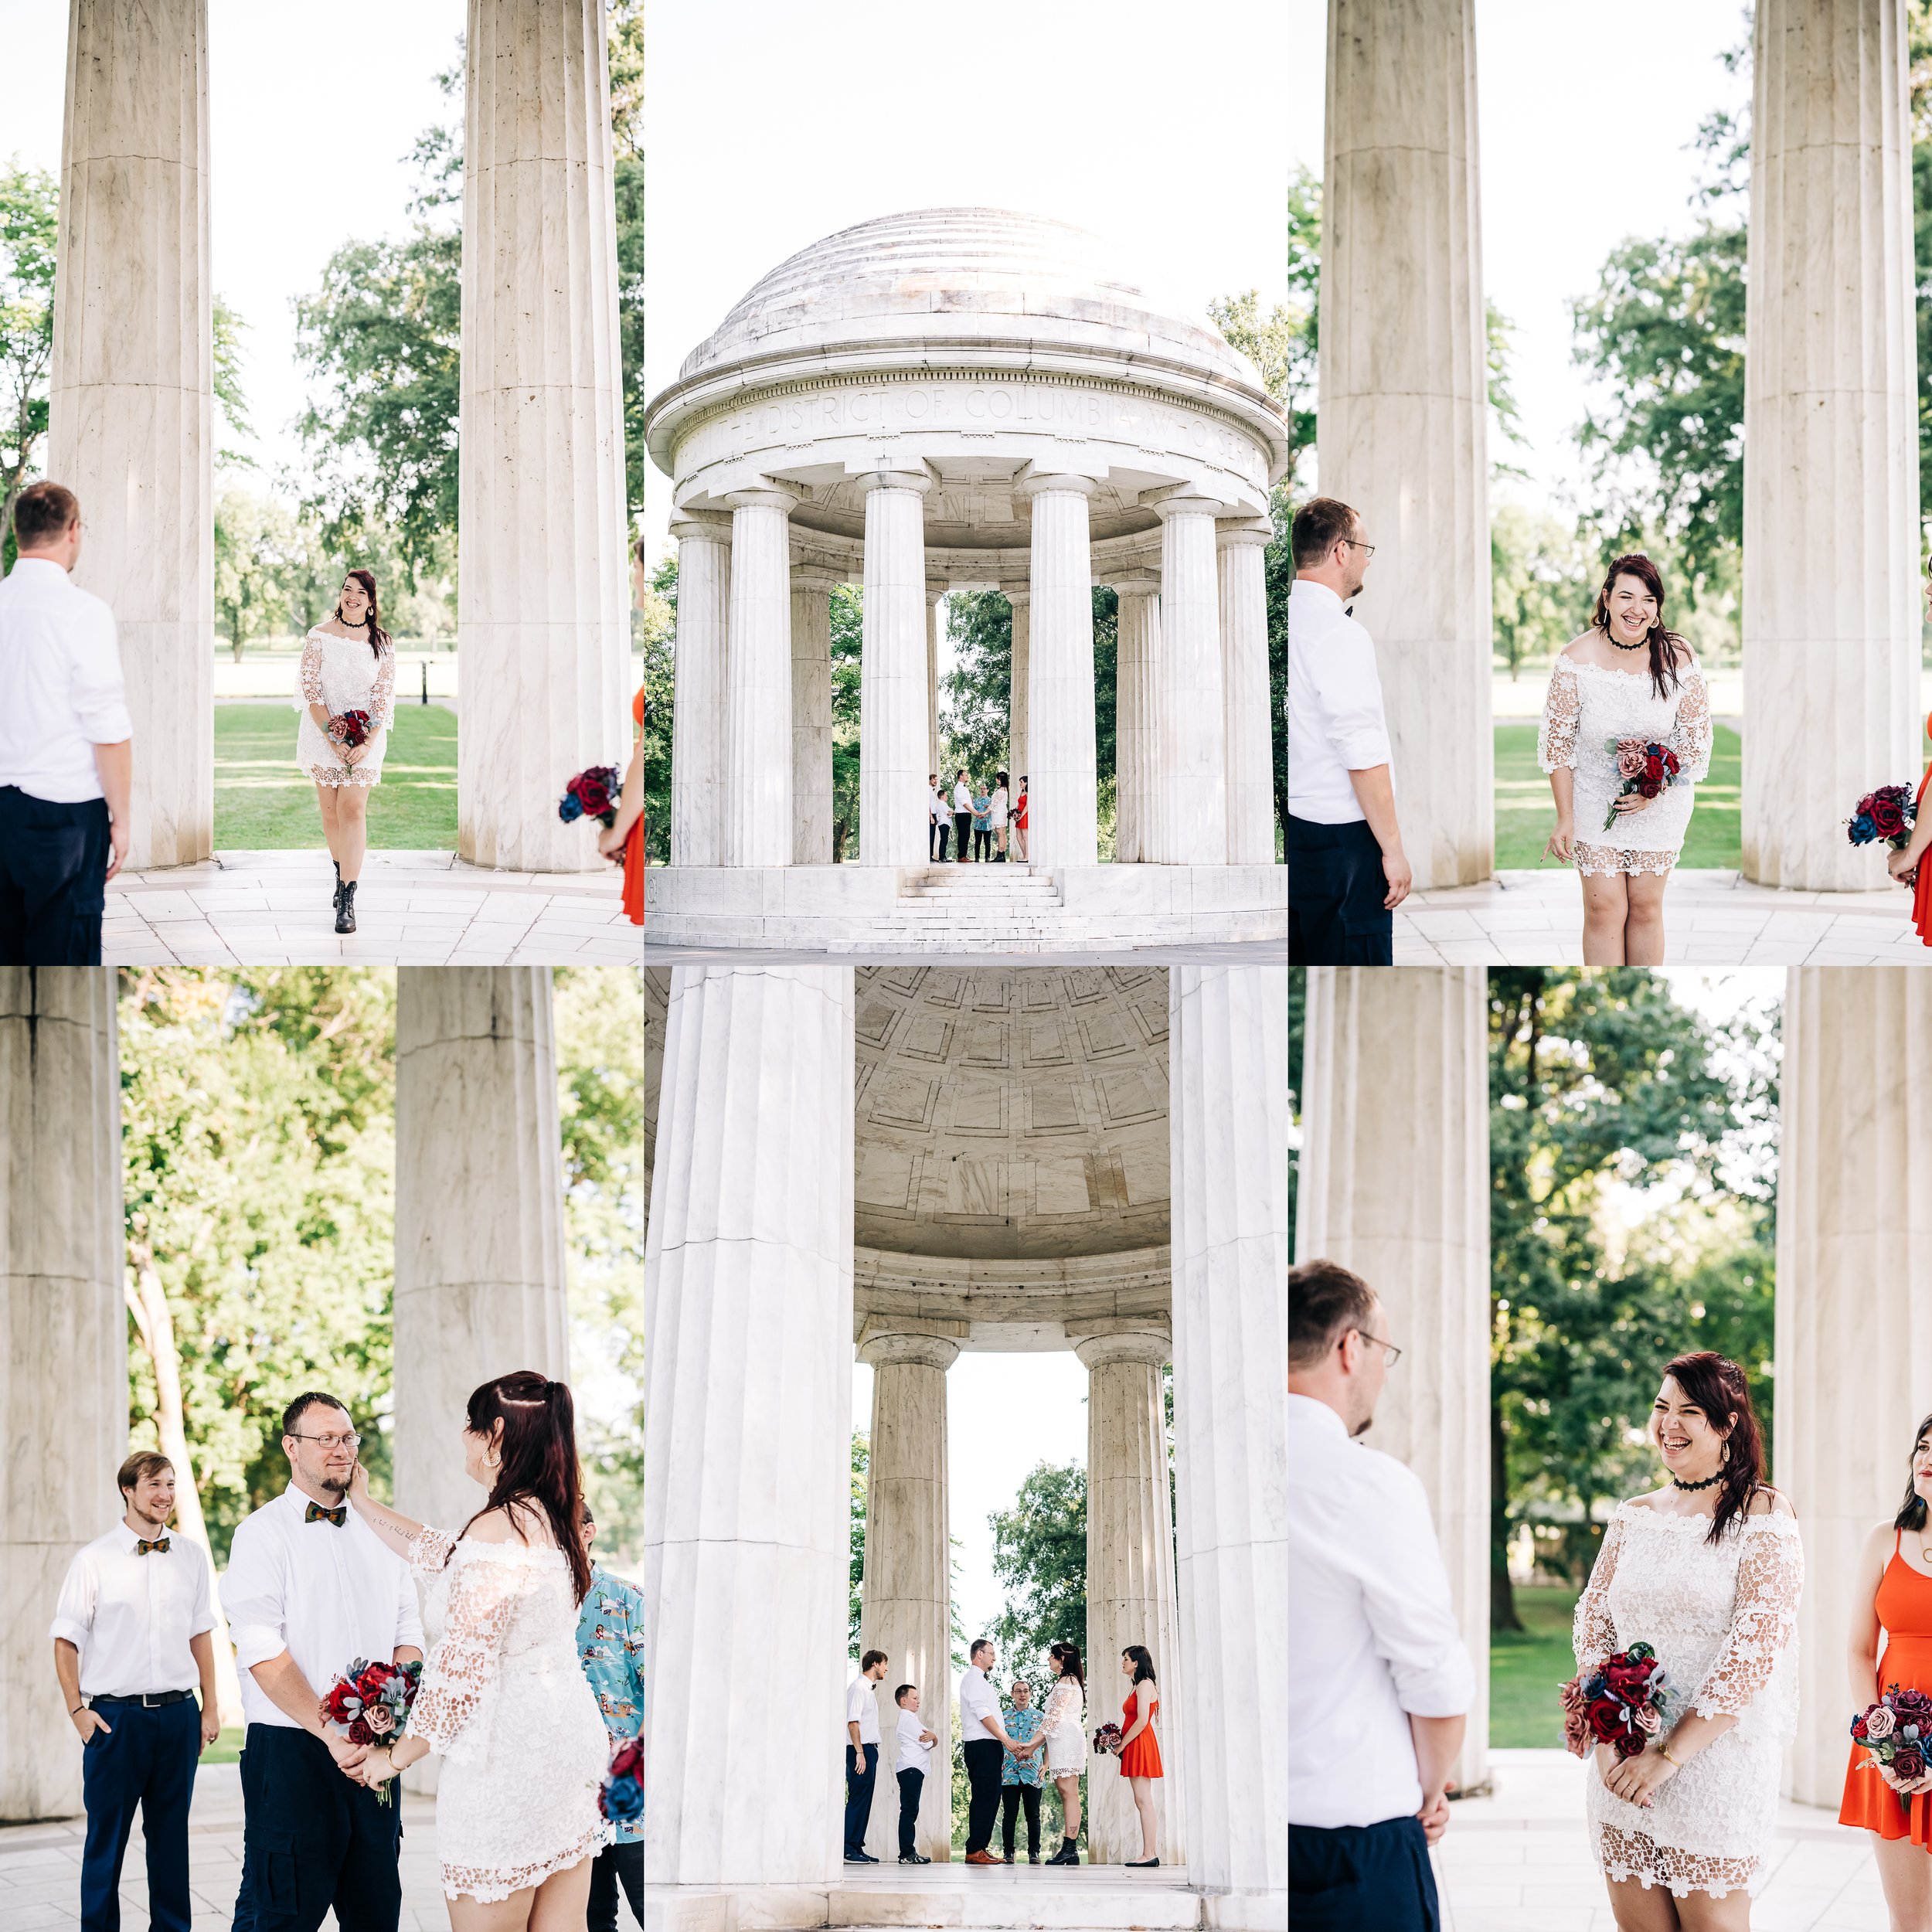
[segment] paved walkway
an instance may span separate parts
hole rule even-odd
[[[620,876],[614,867],[594,873],[553,875],[495,871],[463,864],[447,851],[371,851],[358,889],[357,934],[340,937],[332,931],[332,870],[325,851],[227,851],[200,865],[122,875],[109,885],[103,930],[103,961],[108,964],[247,965],[352,962],[369,964],[621,964],[641,962],[642,933],[621,912]]]
[[[1583,1762],[1560,1750],[1503,1750],[1491,1752],[1494,1794],[1454,1803],[1450,1829],[1434,1853],[1444,1906],[1444,1932],[1614,1932],[1606,1889],[1589,1848],[1583,1825]],[[1888,1920],[1866,1835],[1838,1825],[1832,1811],[1784,1803],[1768,1855],[1769,1874],[1752,1907],[1752,1932],[1886,1932]]]
[[[1685,868],[1675,874],[1666,892],[1665,964],[1726,965],[1932,964],[1932,949],[1923,945],[1910,922],[1910,896],[1902,888],[1845,893],[1782,891],[1745,883],[1735,871]],[[1495,965],[1581,964],[1581,889],[1573,871],[1553,866],[1541,870],[1505,870],[1480,885],[1414,893],[1394,914],[1394,959],[1396,964],[1453,964]]]

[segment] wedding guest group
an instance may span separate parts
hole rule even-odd
[[[145,1844],[149,1923],[159,1932],[190,1932],[193,1911],[189,1859],[189,1815],[199,1753],[219,1736],[212,1631],[215,1627],[209,1566],[201,1549],[168,1527],[175,1505],[175,1472],[167,1457],[147,1451],[129,1455],[117,1471],[121,1520],[79,1552],[65,1573],[51,1627],[55,1672],[64,1708],[80,1742],[85,1835],[82,1854],[80,1920],[83,1932],[116,1932],[121,1921],[118,1886],[130,1833],[138,1813]]]
[[[1352,614],[1353,600],[1362,593],[1374,550],[1356,511],[1337,499],[1314,497],[1295,513],[1290,537],[1295,573],[1288,603],[1288,792],[1287,830],[1291,964],[1315,965],[1392,964],[1393,910],[1409,895],[1413,873],[1403,850],[1393,774],[1393,753],[1374,649],[1369,632]]]
[[[71,491],[44,480],[22,489],[13,505],[17,560],[0,587],[0,965],[99,965],[106,884],[124,864],[129,846],[133,729],[124,691],[115,617],[106,603],[70,581],[83,542],[80,506]]]

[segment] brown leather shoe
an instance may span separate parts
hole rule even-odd
[[[986,1866],[1001,1866],[1003,1863],[1002,1860],[992,1855],[988,1851],[981,1850],[967,1854],[963,1862],[969,1865]]]

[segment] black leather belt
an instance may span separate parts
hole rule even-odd
[[[104,1706],[138,1705],[145,1708],[157,1708],[170,1706],[192,1697],[194,1693],[189,1690],[177,1689],[159,1692],[121,1696],[95,1696],[88,1700],[90,1707],[97,1709]]]

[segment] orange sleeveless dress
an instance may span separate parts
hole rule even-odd
[[[624,849],[622,906],[631,923],[641,927],[645,920],[645,818],[641,813],[628,834]],[[633,699],[632,715],[641,736],[646,695],[641,686]]]
[[[1163,1770],[1157,1738],[1151,1723],[1120,1753],[1120,1770],[1123,1777],[1162,1777]],[[1124,1703],[1121,1726],[1123,1732],[1131,1728],[1138,1715],[1138,1699],[1143,1687],[1137,1685]],[[1158,1710],[1160,1702],[1157,1696],[1151,1699],[1150,1716]]]
[[[1932,1692],[1932,1580],[1910,1567],[1898,1553],[1898,1536],[1895,1533],[1895,1550],[1877,1589],[1873,1607],[1886,1639],[1877,1671],[1880,1688],[1916,1688]],[[1932,1851],[1932,1793],[1912,1798],[1909,1819],[1898,1796],[1873,1768],[1863,1747],[1852,1743],[1839,1818],[1842,1824],[1875,1832],[1888,1841],[1908,1838]]]
[[[1913,893],[1913,923],[1923,944],[1932,947],[1932,866],[1923,862],[1917,866]],[[1917,797],[1920,810],[1926,809],[1927,786],[1932,784],[1932,765],[1929,765]],[[1927,734],[1932,736],[1932,715],[1927,720]]]

